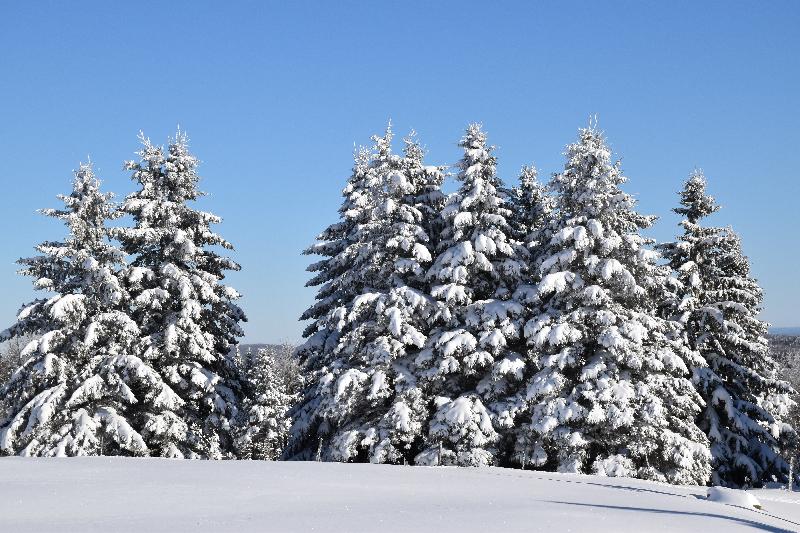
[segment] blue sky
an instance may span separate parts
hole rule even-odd
[[[399,137],[414,127],[429,150],[430,164],[452,163],[460,157],[456,143],[468,121],[481,121],[496,145],[503,179],[514,180],[521,165],[535,162],[545,176],[561,168],[563,148],[594,113],[631,179],[626,189],[638,197],[641,211],[662,216],[651,235],[664,241],[676,235],[678,217],[670,213],[682,181],[694,167],[704,168],[713,194],[724,207],[712,222],[736,228],[766,293],[764,317],[777,326],[799,326],[800,192],[797,157],[800,140],[800,36],[799,2],[405,2],[239,2],[7,3],[0,9],[0,220],[4,231],[0,256],[0,324],[11,324],[19,306],[33,297],[30,281],[15,275],[14,259],[30,254],[35,243],[64,236],[61,226],[34,213],[39,208],[58,205],[54,195],[68,190],[73,169],[90,154],[106,188],[124,196],[134,188],[121,162],[134,157],[139,129],[161,143],[180,125],[189,132],[209,196],[200,205],[224,217],[220,232],[235,244],[243,271],[229,278],[244,295],[248,342],[300,338],[299,314],[313,300],[314,290],[304,288],[308,258],[299,254],[336,215],[355,143],[363,144],[391,118]]]

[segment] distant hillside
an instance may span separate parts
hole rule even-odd
[[[769,335],[770,356],[780,365],[778,372],[778,378],[789,382],[796,391],[800,391],[800,336],[794,335]],[[800,397],[795,393],[793,397],[799,403],[790,409],[787,421],[792,424],[795,428],[800,428]]]
[[[800,390],[800,336],[794,335],[769,335],[770,355],[784,368],[780,375],[781,379],[787,380],[798,390]]]
[[[769,329],[769,333],[772,335],[800,336],[800,327],[774,327]]]
[[[238,347],[241,352],[246,353],[248,349],[254,352],[260,349],[270,348],[277,349],[285,345],[281,343],[249,343],[247,344],[239,344]]]
[[[254,352],[260,349],[268,348],[273,347],[277,347],[277,344],[259,343],[254,343],[252,344],[239,344],[239,348],[242,352],[246,352],[249,349]]]

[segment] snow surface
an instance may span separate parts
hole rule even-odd
[[[764,506],[762,512],[705,500],[706,487],[680,487],[638,480],[489,468],[412,467],[360,464],[244,461],[184,461],[161,459],[92,458],[34,459],[12,457],[0,459],[0,531],[296,531],[355,532],[434,531],[438,532],[517,531],[702,531],[706,533],[717,531],[800,531],[800,494],[776,489],[752,491]]]

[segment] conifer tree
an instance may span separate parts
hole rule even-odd
[[[277,362],[271,349],[263,348],[253,353],[249,350],[242,358],[244,368],[240,375],[244,376],[245,399],[243,403],[244,422],[238,431],[236,442],[237,456],[244,459],[276,460],[281,454],[287,442],[291,422],[288,413],[296,398],[287,388],[288,384],[280,379],[276,372]]]
[[[552,209],[552,200],[548,195],[544,187],[538,180],[538,170],[532,166],[524,166],[521,171],[518,184],[510,191],[511,215],[509,222],[514,232],[515,239],[523,244],[530,254],[534,256],[546,237],[545,233]]]
[[[652,225],[653,218],[636,213],[634,199],[619,188],[626,181],[618,163],[611,163],[611,153],[602,134],[592,126],[581,130],[578,142],[567,147],[565,171],[554,176],[548,188],[555,194],[556,211],[552,220],[551,237],[544,249],[538,267],[541,278],[534,293],[528,293],[528,303],[535,304],[536,312],[525,326],[525,334],[537,357],[538,372],[529,380],[526,393],[530,406],[530,419],[522,428],[517,449],[527,451],[526,463],[567,472],[591,472],[608,475],[639,477],[677,483],[705,483],[710,473],[708,442],[692,421],[703,403],[691,384],[689,367],[703,363],[695,353],[673,335],[672,324],[655,316],[664,276],[655,262],[657,257],[639,231]]]
[[[423,210],[435,205],[441,175],[437,169],[423,166],[421,152],[413,141],[407,142],[405,158],[391,152],[392,133],[388,128],[385,135],[373,137],[374,147],[368,156],[362,151],[357,158],[353,176],[344,191],[343,220],[319,236],[321,243],[311,248],[310,252],[328,256],[323,262],[312,265],[311,270],[321,272],[310,284],[325,282],[318,295],[318,302],[303,318],[317,318],[307,341],[299,350],[313,374],[307,386],[302,404],[295,415],[291,452],[295,457],[307,458],[319,452],[321,459],[343,461],[363,460],[394,463],[411,460],[418,448],[427,407],[417,386],[409,354],[424,345],[428,320],[435,303],[424,291],[424,267],[432,258],[426,244],[429,238],[423,227]]]
[[[509,191],[511,214],[509,221],[515,238],[521,245],[519,256],[523,263],[522,274],[513,297],[521,302],[529,302],[529,295],[535,293],[535,288],[540,280],[539,269],[540,257],[548,241],[553,207],[553,201],[543,185],[538,180],[538,170],[532,166],[524,166],[521,171],[517,185]],[[519,349],[523,357],[517,363],[514,369],[516,377],[511,388],[491,406],[498,414],[503,426],[502,459],[506,464],[516,464],[524,467],[530,464],[530,438],[520,417],[525,411],[528,403],[525,384],[537,370],[537,349],[520,345]],[[523,315],[529,319],[535,311],[527,304]]]
[[[442,213],[442,232],[435,261],[428,272],[431,294],[443,308],[435,316],[437,326],[416,361],[435,410],[428,433],[427,446],[416,458],[417,463],[430,464],[486,465],[496,463],[496,444],[499,439],[488,403],[503,395],[516,378],[521,356],[511,348],[520,339],[520,318],[522,307],[511,297],[523,269],[507,218],[511,215],[500,179],[496,176],[496,159],[480,126],[472,123],[459,145],[465,153],[458,165],[459,190],[449,197]]]
[[[237,263],[216,253],[212,247],[233,248],[230,243],[212,231],[211,226],[222,221],[217,215],[192,209],[188,203],[199,199],[204,194],[198,190],[197,159],[189,153],[187,136],[179,131],[166,150],[141,136],[140,161],[126,163],[140,189],[127,197],[121,207],[123,213],[133,218],[134,227],[116,228],[113,234],[121,241],[124,251],[132,256],[132,261],[124,276],[132,297],[132,316],[140,329],[145,346],[142,358],[150,362],[158,374],[176,393],[180,401],[163,404],[160,409],[145,413],[145,436],[153,455],[183,458],[224,458],[233,454],[232,429],[240,408],[240,386],[230,354],[242,331],[240,325],[246,318],[234,301],[241,295],[223,283],[226,271],[240,269]]]
[[[275,363],[274,372],[281,388],[288,394],[297,397],[302,390],[305,381],[297,354],[297,345],[291,342],[285,340],[275,345],[270,345],[268,348]]]
[[[402,164],[404,174],[410,183],[408,190],[412,191],[406,201],[412,205],[420,212],[422,219],[420,224],[427,238],[426,246],[433,254],[439,245],[438,239],[441,235],[443,221],[440,216],[445,203],[446,197],[441,188],[444,180],[446,167],[425,165],[424,160],[425,151],[417,139],[416,132],[412,131],[408,136],[403,139],[404,144]]]
[[[122,265],[122,253],[109,242],[106,221],[115,217],[110,194],[102,194],[90,165],[82,165],[75,175],[72,194],[60,196],[65,205],[63,210],[45,209],[42,214],[63,220],[69,229],[69,236],[62,242],[46,242],[36,248],[42,255],[20,261],[24,266],[21,274],[34,277],[34,288],[55,293],[54,297],[37,300],[23,309],[16,324],[2,334],[3,339],[28,335],[34,338],[23,350],[24,363],[12,376],[2,392],[6,408],[0,428],[0,447],[4,453],[27,455],[146,455],[149,451],[142,434],[142,422],[138,412],[179,400],[147,363],[138,357],[140,342],[139,330],[127,314],[128,294],[117,278],[117,269]]]
[[[689,346],[700,352],[705,364],[694,368],[694,381],[706,405],[698,419],[698,424],[710,439],[713,458],[713,483],[737,487],[784,479],[789,467],[779,454],[783,441],[794,438],[794,431],[785,421],[792,403],[789,385],[778,379],[776,363],[769,357],[766,336],[768,324],[758,319],[762,300],[762,290],[751,276],[748,260],[742,253],[739,237],[730,229],[703,226],[704,219],[720,209],[714,199],[706,193],[706,181],[701,172],[696,171],[687,180],[681,193],[680,206],[673,211],[685,217],[680,223],[684,230],[678,241],[662,245],[663,254],[676,274],[677,288],[666,310],[667,315],[681,323]]]

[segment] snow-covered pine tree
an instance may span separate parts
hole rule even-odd
[[[705,483],[710,473],[708,441],[693,422],[703,403],[691,384],[689,367],[703,362],[673,334],[673,325],[655,315],[663,284],[663,270],[656,265],[657,254],[646,247],[651,242],[639,233],[652,224],[653,218],[636,213],[634,199],[619,188],[626,181],[618,163],[611,163],[611,153],[601,132],[591,125],[579,132],[579,141],[567,147],[565,170],[553,177],[549,187],[556,197],[550,237],[539,264],[541,279],[531,297],[539,312],[525,325],[525,335],[538,356],[538,371],[529,381],[526,392],[531,405],[527,428],[529,440],[517,446],[528,451],[527,463],[566,472],[593,472],[607,475],[640,477],[678,483]]]
[[[416,136],[416,132],[413,131],[403,139],[404,144],[402,165],[403,171],[410,183],[411,197],[407,199],[420,213],[422,217],[420,224],[428,239],[425,244],[432,254],[438,247],[438,242],[443,230],[443,220],[440,216],[446,200],[446,196],[442,190],[446,167],[425,165],[424,160],[425,151]]]
[[[247,318],[234,301],[241,295],[223,283],[226,271],[240,269],[238,264],[214,251],[212,247],[233,248],[230,243],[210,229],[222,220],[216,215],[196,210],[187,204],[204,195],[198,190],[197,159],[189,152],[186,134],[179,131],[166,150],[140,135],[143,146],[139,161],[126,163],[140,189],[126,197],[120,210],[133,218],[134,227],[115,228],[114,234],[121,242],[124,251],[133,257],[124,276],[132,297],[132,315],[141,330],[146,347],[142,355],[179,396],[180,401],[163,404],[159,410],[145,413],[145,437],[153,455],[182,458],[226,458],[233,454],[232,427],[240,413],[240,386],[230,352],[243,332],[239,324]]]
[[[538,181],[538,170],[532,166],[524,166],[521,171],[518,185],[512,188],[509,195],[510,201],[511,216],[509,222],[514,232],[515,239],[523,244],[531,254],[531,261],[535,261],[536,252],[543,241],[553,206],[553,202],[547,193],[544,186]]]
[[[63,210],[45,209],[44,214],[64,221],[69,229],[69,236],[62,242],[46,242],[36,248],[42,255],[20,261],[25,267],[20,273],[33,277],[35,288],[56,293],[53,297],[38,300],[22,309],[16,324],[2,334],[3,339],[30,334],[34,338],[23,350],[24,364],[13,374],[2,392],[6,409],[0,427],[0,447],[4,453],[28,455],[146,455],[149,450],[142,437],[140,412],[178,399],[147,364],[137,357],[140,339],[139,330],[127,314],[128,296],[115,273],[122,264],[122,253],[108,241],[107,220],[115,217],[110,194],[102,194],[90,165],[82,165],[75,175],[72,194],[60,196],[65,205]]]
[[[297,355],[297,345],[288,341],[283,341],[275,345],[267,346],[275,363],[274,372],[283,390],[288,394],[298,397],[303,387],[304,379]]]
[[[277,362],[272,348],[262,348],[253,353],[250,349],[241,359],[244,367],[242,372],[245,397],[243,404],[244,422],[238,429],[236,438],[237,456],[244,459],[276,460],[280,456],[287,442],[291,421],[288,413],[296,398],[289,389],[290,384],[281,379],[277,372]]]
[[[417,385],[409,354],[424,346],[428,321],[436,303],[424,292],[424,271],[432,257],[426,245],[429,239],[423,227],[423,210],[435,205],[442,176],[439,170],[422,165],[422,155],[413,141],[406,143],[406,158],[391,152],[392,133],[388,128],[385,135],[373,137],[374,145],[372,153],[359,152],[353,174],[344,192],[345,200],[341,210],[342,220],[321,234],[318,243],[308,251],[328,258],[311,266],[310,270],[320,272],[309,284],[324,284],[317,295],[318,303],[302,316],[317,319],[307,331],[308,340],[299,348],[311,375],[300,408],[296,411],[290,455],[299,458],[309,458],[318,453],[322,459],[342,461],[364,460],[394,463],[412,460],[419,448],[428,407]]]
[[[703,226],[704,219],[719,209],[714,199],[706,193],[706,182],[702,173],[696,170],[686,182],[680,194],[680,205],[673,211],[685,217],[680,224],[684,230],[676,242],[660,245],[661,251],[676,275],[677,289],[666,311],[669,316],[682,324],[689,345],[700,352],[706,364],[694,368],[694,381],[706,405],[696,422],[710,438],[713,458],[713,483],[737,487],[784,479],[789,467],[780,455],[782,440],[794,438],[794,431],[785,421],[792,403],[789,384],[778,379],[776,363],[769,357],[766,336],[768,324],[758,319],[763,293],[751,275],[748,260],[742,253],[739,238],[730,228]]]
[[[502,184],[496,173],[496,159],[480,126],[472,123],[459,143],[465,154],[458,165],[459,190],[449,197],[442,213],[443,229],[434,263],[428,272],[431,294],[442,306],[436,317],[437,326],[430,336],[425,348],[416,359],[427,392],[435,410],[428,433],[427,446],[416,458],[416,463],[427,464],[484,465],[496,463],[498,435],[494,417],[487,406],[508,391],[510,382],[518,379],[522,357],[512,348],[520,339],[522,306],[511,298],[521,274],[522,264],[518,259],[519,247],[511,236],[512,230],[507,221],[510,215]]]
[[[540,257],[549,238],[550,225],[553,208],[553,200],[538,179],[538,170],[532,166],[524,166],[521,171],[517,185],[508,192],[511,210],[509,221],[515,240],[521,244],[523,249],[519,255],[524,265],[522,270],[523,274],[514,294],[516,300],[530,304],[530,295],[535,293],[535,288],[540,280],[539,269]],[[508,390],[504,397],[492,406],[495,411],[501,413],[504,427],[504,461],[508,464],[516,464],[524,467],[530,464],[530,435],[520,417],[525,411],[528,404],[525,383],[537,370],[538,350],[532,347],[519,346],[524,365],[516,367],[516,391]],[[527,305],[524,315],[528,320],[536,310]]]

